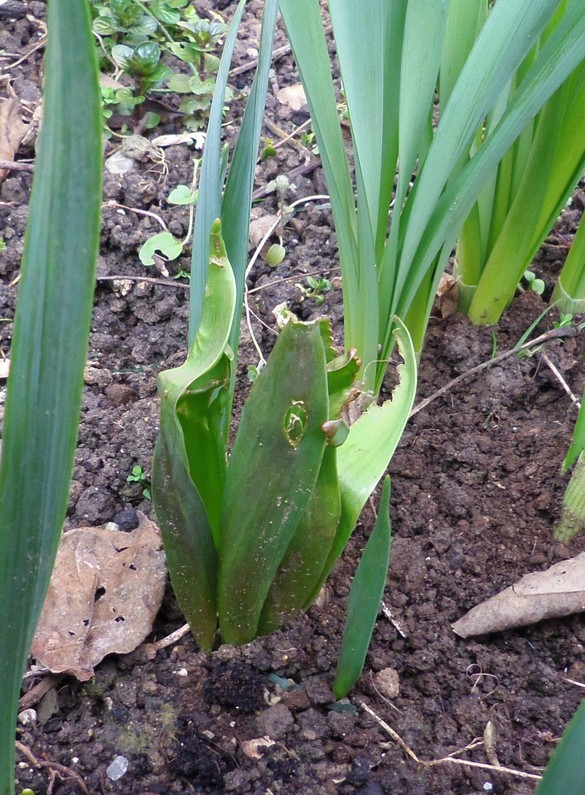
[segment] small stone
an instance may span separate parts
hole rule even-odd
[[[396,698],[399,694],[399,677],[398,672],[394,669],[389,667],[380,671],[374,676],[374,680],[376,688],[381,694],[387,698]]]
[[[258,717],[258,722],[262,734],[272,738],[276,738],[284,736],[288,730],[292,728],[294,721],[291,711],[282,703],[273,706],[261,713]]]
[[[135,398],[135,393],[133,389],[126,385],[113,383],[108,386],[105,391],[107,398],[111,405],[118,407],[128,403]]]
[[[106,773],[107,776],[110,780],[115,781],[119,780],[128,771],[129,761],[125,756],[117,755],[107,768]]]
[[[37,721],[37,713],[34,709],[30,708],[24,710],[18,714],[18,720],[20,724],[24,726],[32,724]]]
[[[85,368],[84,377],[85,383],[89,385],[96,385],[103,388],[112,383],[112,375],[109,370],[89,366]]]
[[[327,704],[336,700],[329,686],[329,679],[328,675],[317,675],[309,677],[302,682],[310,699],[315,704]]]

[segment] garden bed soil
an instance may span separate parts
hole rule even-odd
[[[434,795],[440,793],[530,793],[583,693],[575,682],[585,682],[585,629],[581,615],[466,641],[455,636],[450,625],[468,609],[532,571],[544,569],[583,550],[582,537],[565,546],[551,540],[568,477],[559,475],[577,412],[544,358],[545,352],[574,392],[581,395],[585,376],[584,335],[552,342],[531,356],[514,356],[467,378],[413,416],[391,463],[393,544],[387,588],[362,677],[345,704],[335,707],[331,690],[352,577],[374,519],[372,508],[367,506],[349,546],[315,605],[291,626],[239,649],[223,645],[211,654],[200,652],[189,633],[152,656],[144,644],[131,654],[105,658],[88,684],[61,675],[35,704],[36,719],[18,726],[18,784],[38,794],[265,793]],[[158,422],[156,373],[184,359],[188,303],[187,283],[170,277],[189,267],[189,251],[168,266],[169,276],[146,269],[137,259],[137,248],[160,228],[154,218],[126,208],[160,213],[175,236],[187,231],[188,209],[170,207],[165,200],[172,186],[190,181],[193,154],[185,144],[164,150],[164,165],[148,156],[127,175],[105,174],[105,210],[81,425],[66,528],[115,522],[127,530],[137,525],[137,509],[155,518],[143,484],[126,480],[136,464],[148,478]],[[276,335],[272,309],[283,300],[303,318],[330,315],[341,340],[342,306],[335,237],[327,204],[313,201],[300,210],[283,232],[288,255],[277,271],[257,263],[249,279],[252,331],[267,354]],[[543,309],[541,298],[528,292],[514,302],[497,328],[476,328],[460,315],[432,319],[421,363],[417,402],[500,351],[513,347]],[[31,175],[13,171],[0,187],[0,232],[7,246],[0,254],[0,318],[12,320]],[[550,286],[576,219],[568,210],[534,266]],[[27,5],[34,18],[10,21],[0,46],[14,54],[36,42],[43,5],[35,0]],[[258,173],[258,186],[305,163],[306,152],[285,145]],[[40,88],[38,51],[10,74],[15,92],[27,92],[32,103]],[[169,586],[150,641],[164,638],[184,623]],[[258,363],[248,327],[244,324],[238,383],[238,405],[248,392],[247,366]],[[307,119],[270,95],[267,109],[271,120],[287,130]],[[252,2],[238,59],[246,64],[257,41],[259,3]],[[321,306],[297,287],[309,273],[332,281]],[[325,192],[319,168],[295,179],[297,198]],[[279,61],[275,79],[281,86],[297,81],[289,55]],[[127,772],[116,782],[107,772],[117,755],[128,760]],[[2,323],[2,353],[10,356],[11,322]],[[259,206],[264,214],[278,209],[272,195]],[[539,324],[534,334],[552,327],[552,313]],[[452,755],[486,767],[441,760]],[[35,687],[40,677],[29,677],[24,690]],[[171,117],[164,131],[179,129]]]

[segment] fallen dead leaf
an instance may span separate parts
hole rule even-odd
[[[268,214],[251,219],[249,235],[251,246],[255,249],[259,246],[267,234],[269,235],[263,245],[262,252],[264,257],[270,246],[270,240],[272,235],[278,227],[280,220],[279,216]]]
[[[64,534],[59,549],[47,596],[32,647],[32,655],[53,673],[70,673],[82,681],[90,680],[94,673],[94,667],[109,653],[128,653],[135,649],[150,632],[163,598],[166,578],[166,567],[160,532],[155,524],[139,513],[139,527],[130,532],[101,527],[74,529]]]
[[[13,161],[16,153],[29,127],[23,122],[20,102],[14,98],[9,98],[0,103],[0,160],[5,161]],[[9,169],[0,169],[0,182],[4,180],[9,173]]]
[[[464,638],[476,635],[485,634],[533,624],[546,619],[562,617],[585,611],[585,552],[575,557],[556,564],[547,570],[528,574],[521,578],[517,583],[472,609],[460,619],[452,625],[454,632]]]
[[[456,278],[445,272],[441,277],[437,291],[437,302],[441,318],[445,319],[456,312],[458,307],[459,293],[459,284]]]
[[[0,359],[0,379],[3,380],[7,379],[9,374],[10,368],[10,359]]]

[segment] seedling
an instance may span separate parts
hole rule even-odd
[[[325,300],[326,294],[331,290],[332,284],[330,280],[324,277],[316,278],[310,275],[306,277],[307,287],[297,282],[296,286],[307,298],[314,299],[317,306],[321,306]]]
[[[543,280],[539,278],[537,278],[534,272],[530,270],[526,270],[523,276],[523,279],[527,286],[527,289],[539,295],[543,295],[545,288],[545,284]]]
[[[187,95],[180,104],[180,111],[184,114],[183,121],[186,127],[196,129],[205,124],[211,103],[218,62],[215,52],[219,47],[227,28],[217,13],[212,20],[201,19],[186,0],[113,0],[107,3],[103,0],[93,0],[92,7],[94,14],[93,31],[99,42],[101,55],[100,69],[106,74],[111,73],[111,64],[118,69],[113,75],[115,83],[123,73],[134,82],[131,86],[119,84],[102,88],[105,121],[112,117],[114,109],[121,115],[135,116],[138,108],[147,97],[171,91]],[[158,114],[151,114],[146,121],[151,127],[158,123]],[[191,74],[184,74],[179,68],[179,61],[188,65]],[[166,55],[164,65],[161,58]]]
[[[127,482],[134,483],[134,482],[138,483],[143,487],[142,494],[145,499],[151,500],[150,482],[141,465],[138,464],[133,466],[131,473],[127,477]]]

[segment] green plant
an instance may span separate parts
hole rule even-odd
[[[325,294],[330,291],[332,286],[331,281],[323,277],[317,278],[311,276],[307,276],[306,279],[308,287],[306,287],[301,284],[296,285],[307,298],[314,299],[318,307],[325,302]]]
[[[0,616],[5,650],[0,656],[0,794],[14,794],[14,739],[20,685],[35,628],[46,593],[66,511],[76,438],[92,305],[99,230],[102,160],[100,103],[94,43],[87,4],[76,0],[52,0],[48,9],[43,123],[39,141],[12,342],[0,469]]]
[[[560,311],[577,314],[585,313],[585,224],[582,217],[580,223],[553,293],[553,300],[558,306]]]
[[[286,311],[281,311],[281,331],[266,365],[256,376],[228,458],[235,366],[246,267],[251,190],[267,81],[276,3],[266,3],[258,71],[224,188],[220,132],[223,86],[233,42],[233,31],[229,32],[220,67],[203,160],[195,225],[191,286],[191,341],[187,360],[181,367],[161,373],[158,380],[161,403],[160,433],[153,462],[153,495],[175,593],[201,647],[211,649],[218,631],[224,642],[244,643],[277,627],[310,605],[345,546],[367,498],[379,481],[397,444],[414,398],[416,379],[414,354],[406,328],[396,319],[394,333],[406,364],[400,368],[401,382],[392,400],[378,408],[362,391],[355,380],[361,365],[355,351],[340,353],[333,348],[330,324],[324,319],[304,324]],[[367,632],[342,660],[338,693],[350,688],[363,663]],[[362,617],[371,632],[376,618],[371,609],[372,591],[378,600],[386,577],[387,559],[366,587],[367,616]],[[381,522],[375,537],[389,533],[389,521]],[[349,411],[359,418],[349,427],[343,415]],[[202,244],[211,231],[208,259]],[[359,615],[362,596],[352,602]]]
[[[582,763],[585,746],[585,702],[582,702],[569,723],[557,748],[551,758],[536,791],[536,795],[585,795],[585,780],[582,773]]]
[[[501,98],[538,37],[556,15],[560,0],[516,0],[494,4],[489,13],[486,0],[441,2],[418,0],[373,3],[367,14],[348,0],[330,0],[329,6],[352,135],[357,193],[355,198],[340,127],[319,3],[314,0],[282,0],[281,9],[311,111],[312,122],[328,184],[337,234],[343,282],[346,346],[358,349],[363,359],[363,374],[369,389],[378,394],[392,347],[392,317],[397,314],[405,319],[419,351],[439,279],[466,217],[502,157],[553,94],[582,61],[585,53],[585,19],[578,2],[567,3],[564,14],[525,68],[517,90],[501,114]],[[437,126],[433,127],[435,88],[439,78],[442,102]],[[487,117],[493,120],[489,135],[478,141],[478,132]]]
[[[102,54],[101,69],[107,73],[114,65],[113,85],[105,84],[102,89],[106,120],[111,117],[115,109],[121,116],[134,114],[148,96],[159,96],[169,91],[185,95],[179,107],[186,127],[196,129],[205,124],[210,107],[218,61],[215,54],[226,32],[226,26],[216,13],[211,20],[201,19],[187,0],[91,0],[94,15],[93,30],[100,43]],[[122,85],[118,80],[123,73],[132,80],[131,85]],[[146,126],[155,126],[159,118],[150,111],[151,121],[146,121]],[[182,71],[186,67],[189,73]]]
[[[476,323],[495,323],[514,295],[516,287],[585,169],[585,137],[582,120],[585,109],[585,65],[577,57],[571,71],[510,148],[481,192],[461,232],[457,248],[455,271],[460,281],[460,307]],[[564,0],[558,4],[552,17],[502,92],[471,145],[470,156],[493,134],[503,113],[523,86],[541,52],[565,25],[569,16],[576,14],[582,18],[582,7],[573,0]],[[562,277],[572,295],[579,291],[576,285],[569,284],[569,268]],[[444,98],[441,82],[441,102],[448,100],[451,85],[448,81]],[[473,42],[462,43],[463,48],[470,48]]]
[[[559,540],[568,541],[575,535],[585,529],[585,392],[584,392],[573,434],[572,441],[562,466],[564,473],[574,465],[574,469],[563,499],[563,506],[561,519],[554,532],[554,537]]]
[[[143,487],[142,494],[145,498],[150,500],[151,498],[150,482],[141,465],[138,464],[133,466],[131,473],[127,477],[127,482],[133,483],[134,482],[138,483]]]

